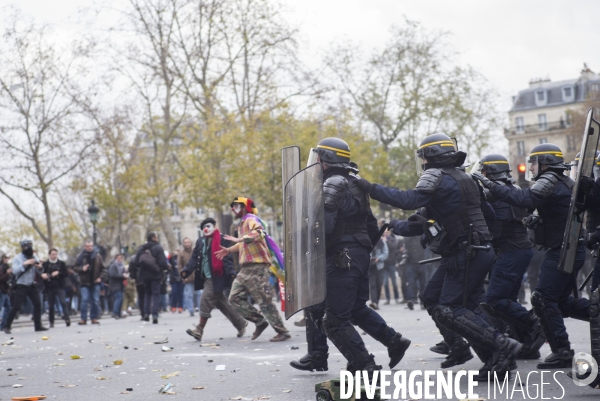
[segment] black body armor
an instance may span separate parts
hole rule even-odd
[[[473,233],[477,233],[480,241],[491,240],[492,236],[489,231],[481,208],[481,203],[480,192],[477,185],[469,175],[456,168],[443,168],[443,173],[449,175],[456,180],[460,189],[462,202],[460,207],[454,214],[441,218],[439,221],[447,233],[448,246],[453,246],[460,235],[467,232],[471,223],[473,226]]]
[[[551,203],[547,202],[537,208],[537,209],[542,220],[543,228],[539,231],[543,231],[543,239],[540,241],[536,236],[535,240],[536,244],[540,244],[545,248],[550,249],[560,247],[562,243],[566,225],[568,218],[568,214],[558,214],[553,210],[554,206]],[[574,186],[573,180],[564,175],[557,175],[558,180],[556,182],[555,186],[560,185],[559,183],[562,182],[566,185],[569,195],[572,191]],[[565,197],[566,202],[570,203],[570,195],[567,201]],[[567,193],[565,190],[565,196]]]
[[[344,218],[338,217],[334,228],[331,234],[326,236],[327,249],[333,245],[345,235],[351,235],[363,245],[372,249],[373,245],[368,233],[367,226],[367,217],[370,210],[370,201],[368,195],[356,186],[356,175],[350,174],[346,177],[347,183],[347,189],[358,202],[360,206],[360,210],[356,213]]]

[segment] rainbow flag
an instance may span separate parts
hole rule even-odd
[[[285,274],[284,261],[282,253],[280,249],[274,240],[270,236],[267,231],[268,225],[257,216],[253,214],[248,213],[244,218],[252,218],[256,220],[265,230],[265,237],[266,243],[271,254],[271,263],[270,270],[277,278],[283,282],[285,282]]]

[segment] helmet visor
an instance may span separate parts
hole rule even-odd
[[[475,173],[473,172],[477,172],[481,173],[483,168],[483,162],[479,159],[474,163],[469,172],[471,174]]]
[[[527,161],[527,168],[525,176],[526,181],[534,181],[537,177],[540,170],[540,165],[537,156],[532,156],[534,157],[530,157]]]
[[[424,168],[424,166],[423,168],[425,162],[423,158],[423,152],[418,150],[415,153],[415,157],[416,169],[417,175],[420,176],[423,174]]]
[[[569,177],[574,180],[576,178],[578,170],[578,165],[579,161],[577,160],[575,160],[570,163]]]
[[[317,149],[315,148],[311,148],[309,152],[309,155],[306,166],[310,166],[316,163],[317,163],[317,155],[318,157]]]

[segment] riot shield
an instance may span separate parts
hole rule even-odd
[[[322,166],[318,163],[301,170],[289,180],[285,186],[284,195],[284,217],[285,221],[284,258],[286,272],[285,279],[285,314],[286,320],[299,311],[324,301],[326,292],[326,268],[324,214],[324,208],[322,190]]]
[[[281,149],[282,155],[282,185],[285,186],[285,185],[293,175],[295,175],[300,169],[300,148],[297,146],[289,146]]]
[[[587,114],[586,126],[585,125],[579,161],[569,209],[569,213],[562,242],[558,270],[567,273],[571,273],[573,269],[573,265],[575,260],[583,217],[577,209],[578,205],[582,204],[584,199],[578,199],[580,178],[584,175],[590,177],[592,176],[594,167],[600,132],[600,125],[597,121],[593,119],[593,109],[590,109]]]

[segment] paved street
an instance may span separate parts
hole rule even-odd
[[[11,397],[43,394],[54,400],[144,400],[148,399],[245,400],[263,399],[293,401],[315,400],[314,383],[336,377],[346,363],[335,348],[330,348],[329,373],[308,373],[296,371],[287,365],[289,361],[304,354],[306,348],[303,328],[296,327],[291,323],[300,318],[294,317],[287,323],[294,339],[281,343],[271,343],[267,340],[275,334],[269,327],[257,341],[250,341],[253,324],[242,339],[236,338],[234,329],[219,312],[215,311],[207,326],[202,346],[184,332],[199,318],[183,314],[163,314],[158,325],[141,322],[137,316],[118,321],[105,317],[99,326],[79,326],[75,324],[68,328],[60,321],[49,332],[35,333],[25,316],[13,328],[14,345],[0,346],[0,400],[7,400]],[[443,358],[427,350],[441,338],[426,312],[421,310],[410,311],[403,305],[390,305],[381,307],[382,315],[398,330],[412,340],[412,345],[398,369],[438,369]],[[576,386],[562,373],[558,377],[565,389],[565,399],[596,400],[600,391]],[[567,325],[576,350],[589,352],[587,323],[569,320]],[[376,357],[377,362],[387,367],[387,353],[383,346],[364,336],[369,349]],[[544,379],[544,398],[561,397],[562,391],[549,374]],[[519,361],[519,371],[524,383],[528,372],[535,369],[535,361]],[[534,375],[529,385],[530,397],[534,398],[536,390],[540,385],[539,375]],[[158,394],[158,390],[169,381],[175,395]],[[462,366],[467,369],[476,369],[482,364],[475,359]],[[487,387],[480,387],[479,396],[487,400]],[[5,344],[11,336],[1,333],[0,342]],[[168,337],[168,345],[153,344]],[[522,392],[516,392],[512,399],[523,399]],[[171,352],[162,352],[162,346],[174,347]],[[541,353],[546,356],[550,349],[545,344]],[[507,397],[492,395],[491,399],[503,400]],[[128,388],[134,389],[127,394],[120,394]],[[114,365],[115,360],[123,360],[121,365]],[[223,370],[216,370],[218,365],[225,365]],[[175,374],[166,380],[161,376]],[[76,354],[82,359],[70,359]],[[49,339],[41,340],[46,333]],[[17,383],[22,388],[12,388]]]

